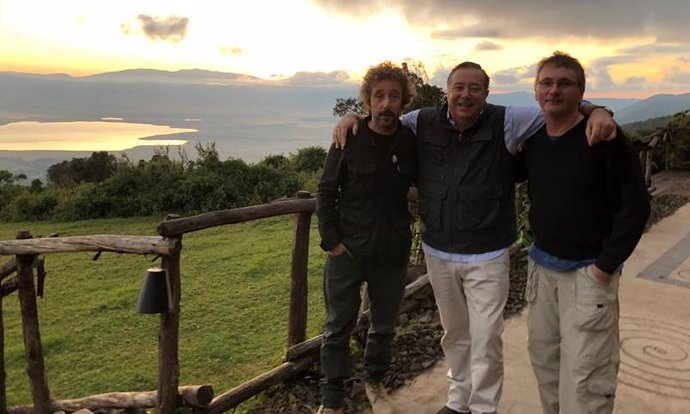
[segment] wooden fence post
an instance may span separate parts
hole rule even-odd
[[[179,378],[179,322],[181,293],[180,260],[181,251],[172,255],[163,255],[162,260],[162,266],[168,273],[168,281],[170,285],[172,300],[167,312],[161,314],[159,337],[159,376],[157,413],[162,414],[172,414],[177,409]],[[180,216],[174,215],[168,215],[165,220],[171,220]],[[181,235],[176,237],[181,240]]]
[[[0,290],[0,413],[7,413],[6,384],[6,377],[4,353],[4,327],[3,304],[3,300],[4,296]],[[0,283],[8,276],[16,271],[16,258],[12,258],[11,260],[0,266]]]
[[[35,412],[44,414],[53,413],[52,404],[45,374],[45,367],[39,327],[35,288],[32,265],[37,255],[18,255],[16,259],[18,278],[18,291],[20,302],[25,350],[27,359],[27,371],[31,384],[31,390]],[[28,239],[32,237],[28,231],[23,231],[18,234],[17,239]]]
[[[288,348],[304,341],[306,336],[306,328],[308,300],[308,286],[307,282],[308,270],[309,239],[311,216],[312,212],[301,212],[296,214],[292,256],[291,273],[291,281],[290,304],[288,328]],[[310,193],[306,191],[299,191],[296,198],[303,199],[310,198]]]
[[[0,294],[0,413],[7,413],[6,388],[6,378],[4,358],[4,331],[3,308],[3,298]]]
[[[670,141],[671,137],[667,130],[666,131],[663,138],[664,142],[664,171],[668,171],[670,166],[670,160],[669,162],[670,152],[670,145],[671,145]]]
[[[645,177],[645,183],[648,189],[652,184],[652,178],[651,180],[653,164],[652,161],[652,148],[648,148],[648,149],[644,151],[645,155],[645,161],[644,163],[645,167],[644,171]]]

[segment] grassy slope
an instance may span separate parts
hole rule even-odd
[[[290,216],[216,228],[189,234],[183,239],[182,268],[182,308],[180,334],[181,384],[212,384],[218,394],[280,363],[285,351],[289,297],[293,220]],[[158,315],[139,315],[133,310],[146,269],[151,266],[150,257],[105,253],[94,263],[92,253],[50,254],[46,258],[47,279],[44,299],[38,299],[42,341],[46,358],[49,385],[54,399],[75,398],[102,392],[146,390],[156,390]],[[154,235],[159,218],[95,220],[72,223],[16,223],[0,225],[0,240],[14,239],[18,230],[28,229],[35,235],[57,232],[62,236],[85,234],[113,234]],[[30,403],[28,379],[26,375],[18,297],[14,294],[3,300],[8,397],[10,405]],[[324,255],[318,247],[318,234],[312,222],[309,269],[309,306],[308,337],[319,334],[323,321],[321,279]]]

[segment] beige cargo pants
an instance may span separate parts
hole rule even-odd
[[[535,264],[530,258],[528,268],[528,277],[525,295],[529,304],[528,325],[528,349],[533,369],[537,379],[543,414],[607,414],[613,411],[617,375],[620,358],[618,286],[619,278],[617,273],[609,285],[605,285],[592,275],[589,266],[568,272],[551,271]]]

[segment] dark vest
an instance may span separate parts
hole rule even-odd
[[[419,212],[423,223],[422,240],[430,246],[446,252],[469,254],[483,253],[507,247],[516,240],[516,223],[514,199],[515,157],[506,150],[504,138],[505,107],[487,104],[476,123],[461,134],[447,119],[447,105],[440,109],[422,109],[417,120]]]

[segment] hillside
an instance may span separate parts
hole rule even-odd
[[[616,120],[621,124],[625,124],[633,122],[642,121],[657,117],[672,115],[690,108],[690,92],[685,94],[673,95],[666,94],[653,96],[626,107],[616,113]]]

